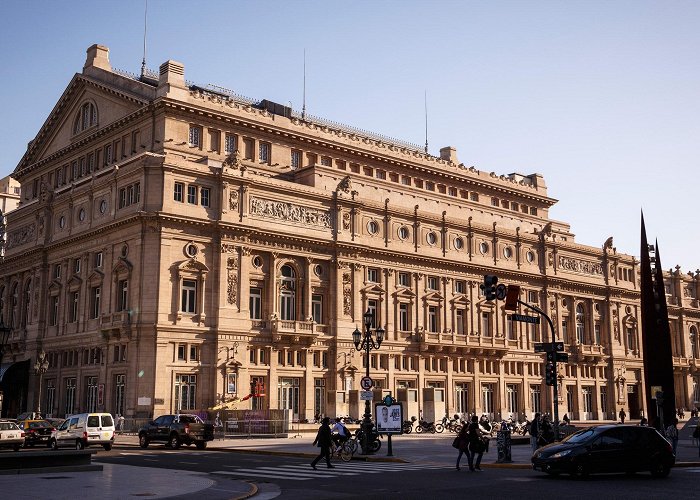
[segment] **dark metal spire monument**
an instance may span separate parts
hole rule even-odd
[[[658,242],[653,246],[648,245],[643,214],[641,220],[641,286],[642,340],[644,355],[644,367],[646,411],[650,424],[660,429],[670,424],[675,415],[675,394],[671,337],[662,268],[658,248]],[[654,251],[654,268],[652,271],[650,250]]]

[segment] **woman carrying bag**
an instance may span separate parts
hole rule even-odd
[[[467,454],[469,465],[471,471],[481,471],[480,465],[482,457],[486,447],[482,437],[482,432],[479,427],[479,418],[475,415],[473,415],[468,428],[469,451]],[[476,456],[476,462],[473,461]]]
[[[470,470],[471,468],[471,461],[468,446],[469,446],[468,429],[468,425],[463,425],[458,435],[454,440],[453,444],[459,451],[456,464],[456,470],[460,471],[460,461],[463,454],[467,454],[467,459],[470,464]]]

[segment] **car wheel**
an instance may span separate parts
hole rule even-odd
[[[110,443],[106,444],[104,444],[103,447],[105,450],[106,451],[110,451],[112,448],[112,444]]]
[[[149,444],[149,440],[145,434],[141,434],[139,437],[139,445],[142,449],[146,449],[147,448]]]
[[[76,439],[75,449],[78,450],[83,450],[85,446],[82,440],[78,439],[77,441]]]
[[[652,463],[650,472],[652,476],[656,478],[660,478],[667,477],[670,472],[670,466],[664,465],[661,461],[657,460]]]
[[[49,446],[52,450],[57,451],[58,449],[57,441],[56,439],[52,439],[49,443]]]
[[[13,446],[13,450],[16,452],[17,452],[21,449],[21,445],[17,444]]]
[[[172,449],[179,449],[181,444],[179,438],[177,434],[172,434],[168,442],[168,443]]]

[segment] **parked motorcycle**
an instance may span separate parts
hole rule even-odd
[[[410,434],[413,430],[413,426],[415,421],[415,417],[411,417],[413,419],[404,421],[402,425],[402,432],[405,434]]]
[[[429,432],[434,434],[436,431],[436,427],[434,423],[432,422],[428,422],[424,420],[419,420],[417,427],[415,429],[415,433]]]

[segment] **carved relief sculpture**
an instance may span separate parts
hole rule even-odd
[[[351,312],[352,298],[351,300],[352,292],[352,288],[351,277],[350,273],[343,273],[343,311],[346,316],[350,316]]]
[[[239,194],[237,190],[232,190],[230,191],[229,200],[229,209],[232,211],[238,211],[239,205]]]
[[[332,228],[332,220],[330,212],[306,207],[290,203],[268,200],[252,197],[250,199],[250,214],[265,217],[306,224],[310,226],[316,226],[324,228]]]
[[[343,230],[348,231],[350,230],[351,222],[351,216],[349,212],[344,212],[342,218]]]
[[[227,293],[227,299],[229,304],[233,305],[237,304],[238,280],[238,256],[234,257],[229,257],[227,260],[227,270],[228,274]]]

